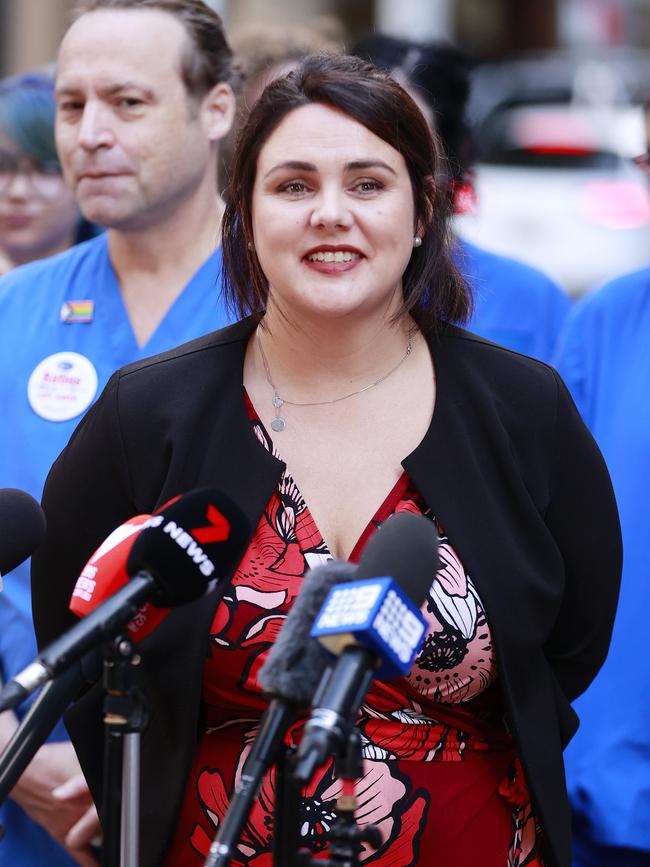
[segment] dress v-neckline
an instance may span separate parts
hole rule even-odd
[[[409,476],[403,469],[401,474],[375,511],[363,530],[352,548],[347,560],[354,563],[358,562],[362,552],[369,538],[374,532],[377,526],[382,523],[392,514],[407,490],[409,485]],[[261,447],[268,450],[277,459],[285,465],[282,477],[283,481],[289,479],[305,504],[305,508],[311,519],[312,524],[316,529],[322,542],[323,553],[333,556],[328,544],[315,519],[307,501],[288,468],[286,462],[278,451],[274,442],[255,407],[245,387],[243,388],[247,414],[251,425],[258,426],[264,438],[264,443],[260,443]]]

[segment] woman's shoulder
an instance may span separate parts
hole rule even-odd
[[[459,376],[463,376],[481,383],[491,390],[510,387],[514,383],[519,382],[531,384],[536,383],[541,387],[554,390],[558,375],[554,368],[544,362],[491,341],[463,328],[449,324],[431,344],[433,355],[453,365]]]
[[[436,342],[431,345],[438,382],[438,394],[445,399],[444,412],[451,417],[462,416],[475,432],[488,428],[495,432],[500,429],[510,439],[546,448],[555,438],[559,422],[564,418],[571,427],[582,426],[566,386],[557,371],[546,363],[501,346],[460,328],[449,326]]]
[[[250,320],[243,320],[159,354],[123,366],[111,376],[100,397],[80,427],[93,428],[98,424],[115,431],[117,424],[122,436],[139,437],[134,431],[157,436],[164,430],[179,436],[207,418],[237,406],[241,399],[243,365],[247,342],[254,325]]]

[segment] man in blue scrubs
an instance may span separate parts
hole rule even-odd
[[[623,535],[624,563],[619,606],[608,658],[591,687],[574,703],[582,723],[565,754],[569,790],[574,816],[574,867],[647,867],[650,863],[650,658],[647,644],[650,604],[650,510],[648,500],[650,489],[650,267],[611,282],[579,302],[570,314],[559,342],[556,363],[583,416],[599,444],[608,465],[616,493]],[[593,545],[607,546],[607,538],[594,539]]]
[[[134,0],[88,0],[63,39],[57,65],[57,146],[65,177],[72,186],[85,217],[107,230],[104,234],[48,260],[32,262],[0,280],[0,487],[19,487],[39,498],[48,469],[113,371],[121,365],[170,348],[228,323],[220,295],[220,254],[217,248],[222,207],[216,188],[218,145],[230,128],[234,113],[232,56],[219,19],[201,0],[180,0],[175,11],[149,0],[145,5]],[[43,746],[0,814],[6,833],[0,844],[0,863],[19,867],[96,864],[88,843],[97,822],[72,749],[59,725],[50,744]],[[0,594],[0,678],[6,681],[32,660],[35,654],[27,564],[4,578],[4,592]],[[0,716],[0,749],[4,746],[19,720],[10,713]],[[46,831],[63,843],[69,830],[68,855]],[[50,792],[63,783],[58,799]]]

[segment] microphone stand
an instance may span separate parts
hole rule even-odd
[[[147,722],[147,712],[144,696],[138,685],[140,657],[134,650],[133,642],[123,635],[105,644],[103,683],[105,692],[104,705],[104,765],[102,819],[104,838],[102,865],[106,867],[139,867],[140,789],[140,739]]]
[[[236,846],[265,772],[274,761],[283,745],[284,734],[294,718],[295,709],[285,702],[273,699],[262,717],[259,730],[243,768],[240,781],[210,849],[208,857],[204,863],[204,867],[227,867],[234,856]],[[289,867],[288,863],[278,862],[284,867]]]
[[[343,792],[336,804],[336,818],[329,832],[330,846],[330,858],[326,860],[312,859],[309,850],[299,850],[299,815],[301,784],[295,777],[295,747],[284,748],[283,736],[295,713],[286,704],[276,706],[272,703],[263,716],[259,731],[242,771],[242,776],[203,867],[228,867],[236,853],[236,846],[265,772],[273,761],[277,760],[274,816],[273,867],[361,867],[360,856],[365,841],[375,850],[381,845],[381,836],[377,826],[369,824],[362,828],[355,822],[354,815],[358,805],[353,786],[363,773],[361,737],[355,725],[349,728],[342,750],[335,756],[336,772],[343,782]]]
[[[310,851],[301,849],[298,856],[298,867],[361,867],[360,857],[365,841],[375,850],[381,845],[381,834],[376,825],[369,824],[362,828],[355,821],[354,814],[358,806],[358,801],[355,794],[355,782],[362,776],[363,770],[361,737],[356,726],[351,726],[342,751],[335,756],[335,770],[343,785],[343,791],[336,804],[336,817],[329,831],[330,855],[328,859],[312,859]]]
[[[276,792],[274,810],[273,867],[299,867],[299,845],[300,839],[299,816],[301,797],[301,785],[295,778],[293,772],[296,747],[285,747],[277,764],[276,773]]]

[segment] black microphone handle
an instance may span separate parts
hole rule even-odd
[[[115,637],[132,618],[140,607],[151,599],[155,592],[156,586],[155,579],[148,573],[141,571],[116,592],[105,600],[96,608],[44,649],[39,655],[39,660],[52,676],[56,676],[82,657],[86,652],[104,641]]]
[[[262,716],[259,730],[243,767],[240,781],[214,840],[204,867],[228,867],[234,856],[236,845],[240,838],[242,829],[249,815],[252,804],[258,792],[265,772],[276,759],[283,742],[285,733],[295,717],[296,708],[286,700],[273,698]]]
[[[142,571],[80,621],[76,623],[42,651],[37,659],[5,685],[0,696],[0,711],[15,708],[40,686],[58,675],[103,641],[115,637],[133,617],[141,606],[153,597],[156,586],[155,578]]]
[[[344,745],[344,739],[347,735],[374,677],[378,660],[377,655],[362,645],[353,645],[345,648],[332,670],[325,673],[326,682],[323,689],[318,689],[319,700],[305,726],[297,754],[293,778],[304,785],[308,783],[317,767],[324,763],[326,759]]]
[[[46,685],[12,736],[5,749],[0,756],[0,805],[6,800],[37,751],[41,747],[64,712],[87,682],[81,666],[74,666],[57,678]]]

